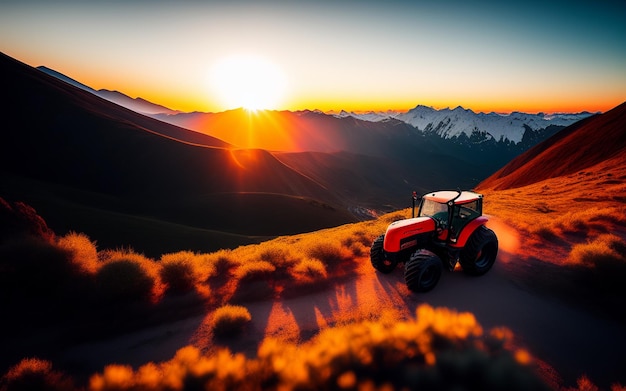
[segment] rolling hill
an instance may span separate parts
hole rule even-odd
[[[137,250],[154,254],[187,248],[206,250],[252,242],[271,236],[314,230],[356,220],[327,189],[283,164],[268,152],[261,150],[237,150],[219,139],[181,128],[141,115],[77,88],[3,55],[0,59],[0,75],[3,87],[3,127],[0,157],[1,195],[8,199],[25,201],[45,215],[51,228],[58,232],[77,230],[97,238],[101,244],[112,247],[133,245]]]
[[[626,102],[605,113],[588,118],[568,127],[545,141],[537,145],[514,159],[491,176],[480,183],[478,188],[511,189],[539,182],[547,179],[570,175],[600,165],[612,167],[626,164]]]

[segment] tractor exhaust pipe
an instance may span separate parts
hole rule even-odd
[[[415,207],[416,205],[417,195],[415,191],[413,191],[412,196],[412,218],[415,218]]]

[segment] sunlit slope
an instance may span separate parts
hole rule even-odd
[[[260,148],[272,151],[291,152],[303,152],[307,151],[326,152],[348,151],[378,155],[382,153],[380,143],[373,143],[384,138],[400,138],[415,129],[399,120],[391,120],[377,123],[358,120],[352,117],[338,118],[315,111],[248,111],[241,108],[217,113],[181,113],[173,115],[157,115],[158,119],[214,136],[241,148]]]
[[[144,232],[137,219],[147,219],[146,227],[162,226],[164,233],[172,223],[194,231],[225,231],[227,235],[267,236],[308,231],[354,221],[349,213],[337,205],[331,192],[283,164],[265,150],[227,150],[228,145],[220,140],[160,122],[133,112],[62,82],[3,55],[0,60],[4,109],[0,157],[1,193],[5,197],[26,201],[45,214],[51,227],[56,230],[73,229],[95,236],[108,245],[133,245],[143,251],[149,251],[153,241],[147,236],[137,238],[143,244],[131,243],[120,232]],[[193,247],[173,230],[175,239],[170,250]],[[203,250],[216,249],[221,244],[214,242]],[[241,244],[251,239],[242,237]],[[131,219],[134,229],[128,229]]]
[[[496,223],[516,227],[517,234],[513,241],[511,235],[499,235],[502,244],[511,246],[516,256],[502,259],[507,268],[534,289],[549,291],[575,303],[626,322],[626,312],[622,303],[625,292],[623,281],[626,276],[626,117],[626,103],[608,112],[588,119],[568,128],[522,155],[480,184],[477,189],[485,195],[485,213],[493,216]]]
[[[581,121],[565,129],[514,159],[493,175],[479,184],[478,188],[510,189],[539,182],[543,180],[573,174],[600,164],[615,166],[623,165],[626,161],[626,102],[607,112]]]

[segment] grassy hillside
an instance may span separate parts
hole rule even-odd
[[[450,390],[461,384],[474,384],[479,389],[548,389],[545,382],[536,376],[535,361],[529,353],[512,345],[512,333],[506,329],[483,330],[472,315],[426,306],[420,307],[413,318],[405,319],[394,312],[338,314],[338,321],[309,342],[266,339],[253,358],[219,348],[221,339],[231,340],[245,334],[250,315],[246,307],[255,302],[307,295],[369,271],[369,245],[392,221],[410,216],[410,210],[397,211],[375,220],[345,225],[308,234],[280,237],[263,243],[209,253],[181,251],[150,258],[128,249],[98,249],[95,242],[80,232],[55,237],[33,210],[24,205],[3,203],[3,223],[12,225],[0,233],[0,256],[7,320],[2,366],[5,373],[0,384],[7,389],[43,384],[55,389],[72,389],[87,384],[90,389],[149,389],[190,387],[201,384],[211,387],[243,387],[254,389],[378,388],[427,387]],[[147,364],[138,368],[111,364],[96,374],[54,365],[55,351],[62,347],[141,329],[205,312],[215,348],[206,354],[191,346],[184,347],[169,361]],[[499,214],[497,221],[510,218],[505,210],[524,205],[535,212],[518,214],[517,226],[523,237],[538,240],[521,252],[518,263],[532,265],[545,262],[530,254],[541,247],[540,238],[550,230],[556,255],[562,253],[559,270],[575,273],[596,268],[607,259],[602,251],[612,248],[618,255],[608,260],[623,274],[625,241],[592,231],[569,247],[562,242],[569,237],[558,222],[536,233],[529,223],[547,210],[530,195],[525,198],[505,192],[487,191],[486,212]],[[586,213],[553,210],[554,221],[575,221]],[[594,224],[624,224],[604,214]],[[593,274],[597,282],[615,281],[614,274]],[[576,245],[599,242],[602,252]],[[537,269],[531,274],[517,277],[517,282],[532,278],[535,285]],[[579,388],[594,387],[586,377],[580,377]],[[558,288],[577,286],[560,278]],[[596,292],[592,298],[607,299]],[[42,336],[33,340],[33,333]]]

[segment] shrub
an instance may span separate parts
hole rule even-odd
[[[136,259],[120,258],[108,262],[99,269],[96,275],[96,288],[101,298],[105,301],[115,301],[119,302],[130,301],[143,301],[151,298],[155,284],[154,278],[142,266]]]
[[[225,250],[221,250],[220,252],[214,253],[208,255],[205,261],[207,265],[213,264],[215,276],[223,275],[229,273],[231,269],[235,268],[237,264],[232,258],[230,251]]]
[[[97,249],[95,243],[90,240],[88,236],[82,233],[71,232],[64,236],[57,239],[58,246],[69,251],[73,254],[73,262],[78,265],[84,272],[95,273],[99,266]]]
[[[308,249],[307,254],[310,258],[314,258],[322,262],[331,276],[344,276],[353,271],[356,265],[352,253],[338,242],[321,242]]]
[[[577,277],[577,284],[588,291],[593,292],[595,296],[602,297],[602,305],[618,312],[619,316],[625,317],[621,300],[626,292],[626,286],[622,283],[626,277],[626,244],[618,237],[611,234],[604,234],[583,244],[574,245],[570,253],[570,258],[578,272]]]
[[[51,362],[35,358],[25,358],[18,364],[10,369],[0,380],[0,390],[6,391],[17,390],[34,390],[65,391],[75,389],[75,385],[72,379],[63,373],[53,370]]]
[[[6,237],[25,236],[34,236],[50,242],[54,239],[54,232],[49,228],[44,220],[31,206],[21,202],[17,202],[11,203],[6,201],[0,196],[0,242]]]
[[[195,254],[191,252],[185,251],[176,253],[163,255],[160,261],[159,275],[162,281],[169,289],[172,293],[179,294],[186,293],[193,289],[198,281],[198,275],[195,269],[194,260],[195,262]]]
[[[40,238],[32,237],[24,237],[0,246],[0,292],[4,292],[3,297],[8,297],[16,300],[31,299],[50,299],[54,297],[63,296],[64,292],[73,291],[74,284],[78,282],[79,272],[78,267],[71,262],[71,255],[68,251]]]
[[[213,315],[213,331],[215,335],[219,337],[232,336],[240,333],[243,329],[252,319],[250,314],[247,308],[242,306],[226,305],[216,310]]]
[[[267,280],[271,277],[273,272],[276,270],[275,266],[266,261],[251,261],[241,264],[237,270],[237,276],[241,282],[245,282],[263,280]]]
[[[352,252],[353,255],[359,257],[364,256],[369,254],[369,250],[374,238],[376,235],[367,234],[367,233],[361,230],[358,230],[354,232],[348,232],[347,235],[341,242],[344,247]]]
[[[260,255],[260,260],[268,262],[276,267],[276,269],[285,269],[293,265],[298,262],[298,259],[291,254],[287,249],[277,246],[271,246],[268,248],[263,249]]]
[[[575,264],[580,264],[590,266],[595,266],[601,263],[622,263],[626,261],[626,245],[618,236],[611,234],[603,234],[583,244],[578,244],[573,247],[570,253],[570,260]]]
[[[292,276],[295,278],[296,282],[301,283],[308,284],[318,282],[323,282],[327,277],[327,273],[326,268],[322,262],[316,259],[302,259],[299,263],[294,266],[291,271]]]
[[[222,349],[210,356],[203,356],[197,348],[188,346],[179,350],[171,361],[158,364],[151,363],[136,369],[114,365],[106,367],[103,374],[93,375],[90,386],[95,390],[139,389],[149,383],[155,389],[179,389],[193,385],[195,389],[277,389],[281,390],[336,389],[343,387],[350,389],[427,389],[450,390],[466,389],[489,390],[549,390],[533,371],[531,364],[532,358],[527,352],[511,351],[506,341],[497,341],[507,337],[507,333],[489,334],[493,349],[487,346],[480,326],[472,315],[423,305],[418,307],[416,320],[400,321],[386,320],[375,322],[362,322],[326,329],[310,341],[299,345],[268,338],[260,345],[256,358],[247,358],[241,354],[233,354],[227,349]],[[236,328],[232,320],[234,311],[241,314],[243,324],[250,322],[246,308],[235,310],[228,306],[224,308],[226,331]],[[213,317],[217,322],[219,309]]]

